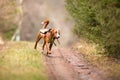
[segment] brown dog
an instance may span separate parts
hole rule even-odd
[[[51,54],[51,50],[54,42],[56,38],[58,40],[59,37],[60,39],[60,33],[58,29],[43,29],[46,31],[42,31],[42,29],[41,29],[37,36],[36,41],[34,48],[36,49],[37,48],[37,44],[40,40],[42,37],[44,39],[44,43],[42,47],[42,50],[44,50],[44,46],[46,45],[47,50],[47,54]],[[59,41],[58,42],[59,44]]]

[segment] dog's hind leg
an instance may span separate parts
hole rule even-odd
[[[34,48],[35,50],[37,48],[37,44],[41,38],[40,35],[38,35],[36,41]]]

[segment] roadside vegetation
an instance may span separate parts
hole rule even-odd
[[[102,70],[107,73],[109,77],[110,77],[114,80],[119,80],[120,78],[120,62],[119,64],[120,56],[120,0],[82,0],[66,0],[66,7],[69,12],[73,17],[73,18],[75,21],[75,25],[73,29],[73,31],[80,39],[80,40],[74,47],[80,51],[88,60],[90,62],[94,65],[98,67]]]
[[[1,35],[4,39],[9,40],[11,39],[11,37],[14,33],[17,27],[18,27],[19,17],[20,12],[18,7],[18,3],[16,1],[18,0],[0,0],[0,37]]]
[[[1,49],[3,50],[0,50],[0,80],[48,80],[45,70],[45,66],[43,62],[43,58],[41,53],[40,52],[40,51],[33,49],[34,44],[29,42],[9,42],[11,43],[6,43],[8,44]]]
[[[66,0],[66,7],[72,16],[73,16],[76,23],[74,29],[74,33],[80,37],[86,38],[95,43],[99,45],[100,52],[98,53],[105,53],[103,54],[109,55],[113,57],[120,57],[120,25],[120,0],[99,0],[101,1],[95,0]]]

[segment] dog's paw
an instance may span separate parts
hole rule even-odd
[[[47,52],[47,55],[51,54],[51,52]]]
[[[48,53],[51,54],[51,53],[52,52]]]

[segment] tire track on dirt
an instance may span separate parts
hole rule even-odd
[[[77,76],[71,65],[70,65],[66,63],[64,58],[62,54],[59,50],[60,49],[58,49],[54,51],[53,54],[52,53],[49,57],[45,57],[47,69],[49,76],[50,80],[80,80],[76,78],[78,77]]]
[[[79,54],[71,49],[72,48],[61,48],[59,49],[53,49],[53,52],[49,57],[45,56],[45,60],[47,68],[48,73],[50,80],[108,80],[106,76],[105,77],[104,73],[100,71],[100,70],[93,66],[88,63],[82,54]]]

